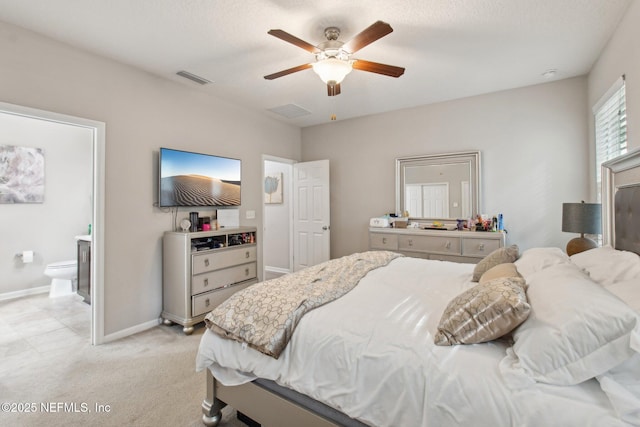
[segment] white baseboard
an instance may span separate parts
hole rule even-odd
[[[280,276],[287,274],[291,272],[289,269],[277,267],[269,266],[265,266],[264,271],[265,269],[265,276],[264,280],[266,280],[279,277]]]
[[[50,290],[50,285],[46,285],[39,287],[35,288],[31,288],[17,291],[2,293],[0,295],[0,301],[10,300],[27,296],[45,293],[48,293]]]
[[[153,328],[161,323],[161,319],[155,319],[123,330],[104,336],[100,343],[102,344],[117,340]]]
[[[265,266],[265,271],[273,272],[274,273],[287,274],[291,272],[290,269],[278,267],[270,266]]]

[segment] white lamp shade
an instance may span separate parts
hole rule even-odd
[[[328,58],[312,64],[314,72],[327,84],[339,84],[352,70],[352,65],[350,61],[346,61],[335,58]]]

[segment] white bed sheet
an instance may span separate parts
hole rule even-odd
[[[442,312],[451,298],[475,284],[470,282],[474,265],[406,258],[395,259],[386,267],[372,271],[347,295],[307,314],[301,321],[288,346],[277,360],[234,341],[223,339],[207,330],[203,336],[196,362],[198,372],[208,367],[223,385],[238,385],[259,377],[268,379],[307,395],[371,426],[452,426],[463,425],[486,426],[628,426],[616,416],[612,406],[595,379],[571,388],[541,384],[518,391],[510,390],[503,382],[498,368],[508,345],[500,341],[476,345],[444,347],[434,345],[433,338]]]

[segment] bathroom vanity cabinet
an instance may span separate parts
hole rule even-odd
[[[237,227],[212,231],[194,232],[165,232],[163,239],[163,310],[161,315],[165,324],[170,325],[175,322],[182,325],[185,334],[192,334],[194,325],[204,320],[205,315],[237,291],[257,282],[257,260],[256,227]]]
[[[77,241],[77,284],[78,286],[77,293],[84,298],[85,303],[91,304],[91,242],[89,241],[81,239]]]

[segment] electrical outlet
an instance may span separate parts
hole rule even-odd
[[[246,213],[246,219],[255,219],[255,210],[247,210]]]

